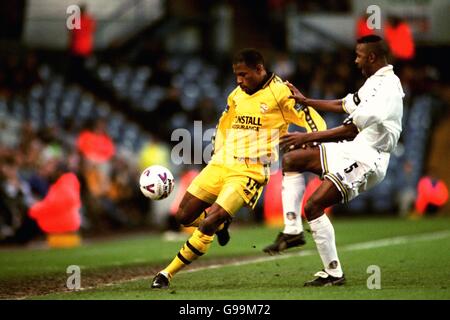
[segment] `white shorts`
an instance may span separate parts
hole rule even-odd
[[[362,192],[368,190],[382,181],[384,178],[388,167],[390,155],[389,153],[381,152],[369,147],[362,147],[351,142],[340,142],[336,143],[323,143],[319,145],[322,170],[322,178],[326,178],[332,182],[342,194],[342,203],[346,203],[358,196]]]

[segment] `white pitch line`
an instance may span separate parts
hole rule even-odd
[[[414,242],[428,241],[442,239],[450,236],[450,230],[440,231],[440,232],[415,235],[402,236],[377,240],[365,242],[346,245],[338,248],[338,251],[351,251],[371,249]],[[244,261],[222,264],[211,265],[206,267],[199,267],[194,269],[181,271],[187,273],[194,272],[231,266],[240,266],[249,264],[289,258],[301,256],[309,256],[317,253],[317,250],[303,250],[299,252],[266,257],[261,257]]]
[[[450,236],[450,230],[444,230],[431,233],[427,233],[414,235],[401,236],[370,241],[346,245],[342,246],[337,249],[340,251],[351,251],[372,249],[396,245],[400,245],[408,243],[428,241],[443,239]],[[231,267],[271,261],[295,257],[309,256],[317,253],[317,250],[303,250],[298,252],[271,256],[259,257],[236,262],[211,265],[210,266],[193,268],[189,270],[182,271],[179,273],[189,273],[225,267]],[[76,291],[83,291],[102,288],[103,287],[108,287],[125,283],[149,279],[153,277],[145,276],[141,276],[133,278],[89,287],[82,288]],[[58,293],[58,294],[67,293],[67,291]],[[21,299],[26,299],[27,297],[18,298]],[[38,296],[45,296],[46,294]]]

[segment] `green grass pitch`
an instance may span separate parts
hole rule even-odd
[[[231,242],[224,248],[214,242],[209,252],[176,276],[168,290],[151,290],[149,286],[154,273],[170,261],[185,241],[167,242],[159,234],[134,236],[120,239],[86,242],[80,247],[72,249],[0,249],[0,298],[55,299],[137,299],[160,300],[225,300],[262,299],[266,300],[347,299],[450,299],[450,217],[437,217],[417,220],[406,220],[395,218],[332,219],[335,229],[339,256],[347,279],[347,284],[341,287],[305,288],[302,284],[322,268],[312,237],[307,232],[307,245],[300,249],[292,249],[281,255],[271,257],[264,254],[261,249],[273,240],[279,229],[257,226],[247,226],[231,225]],[[70,264],[80,266],[82,291],[71,291],[66,288],[67,268]],[[372,274],[367,271],[370,265],[379,266],[381,289],[369,289],[367,285],[368,279]]]

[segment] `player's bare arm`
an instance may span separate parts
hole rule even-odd
[[[322,131],[313,132],[307,133],[297,132],[289,133],[285,135],[280,138],[280,146],[283,151],[288,151],[296,148],[301,147],[311,142],[332,142],[344,140],[353,140],[358,133],[358,129],[353,123],[349,123],[338,127]]]
[[[311,99],[306,97],[293,85],[287,81],[285,82],[293,94],[288,98],[294,99],[297,103],[315,108],[316,110],[321,111],[339,113],[343,113],[345,112],[342,106],[342,99],[330,100],[325,100]]]

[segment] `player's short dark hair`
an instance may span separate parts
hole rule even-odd
[[[264,65],[264,59],[261,53],[255,49],[251,48],[245,48],[247,49],[243,49],[236,53],[233,59],[233,64],[236,64],[243,63],[247,66],[253,69],[256,69],[256,65],[260,64]]]
[[[361,37],[358,40],[357,38],[357,43],[375,43],[383,40],[380,36],[371,34],[373,35],[368,35]]]
[[[374,53],[378,57],[383,57],[387,58],[389,51],[388,47],[384,40],[380,36],[376,35],[367,35],[357,39],[357,43],[360,44],[369,44],[369,50]]]

